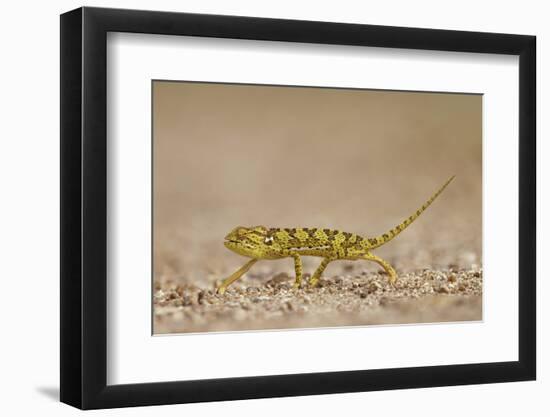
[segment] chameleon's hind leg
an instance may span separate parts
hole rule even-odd
[[[293,257],[295,266],[295,272],[296,276],[295,281],[293,285],[293,288],[300,288],[302,282],[303,270],[302,262],[301,258],[297,252],[292,252],[289,254]]]
[[[334,257],[325,257],[310,279],[308,284],[312,287],[315,287],[318,283],[319,279],[329,263],[335,259]]]
[[[220,286],[216,289],[218,294],[222,295],[226,292],[227,287],[244,275],[252,266],[252,265],[258,261],[258,259],[252,259],[236,271],[230,276],[222,282]]]
[[[397,278],[397,274],[393,267],[387,262],[381,258],[369,252],[366,252],[362,257],[362,259],[373,261],[377,263],[385,270],[388,275],[388,280],[391,285],[392,285],[396,282]]]

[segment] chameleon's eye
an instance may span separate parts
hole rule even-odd
[[[266,245],[270,245],[272,244],[274,240],[273,236],[267,236],[264,241],[264,242]]]

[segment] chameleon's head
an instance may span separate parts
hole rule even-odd
[[[245,227],[239,226],[232,230],[225,238],[224,245],[229,249],[241,255],[257,259],[263,258],[270,249],[269,245],[271,242],[268,233],[268,228],[263,226]]]

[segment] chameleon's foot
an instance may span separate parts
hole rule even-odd
[[[317,286],[322,275],[328,264],[336,258],[333,254],[331,256],[323,258],[322,262],[314,273],[309,281],[309,285],[312,289],[313,288]]]
[[[362,259],[373,261],[379,264],[383,268],[385,272],[388,276],[388,281],[391,286],[395,288],[395,283],[397,280],[397,274],[393,267],[389,263],[377,256],[369,252],[368,252],[363,255]]]
[[[396,272],[392,269],[392,271],[388,273],[388,282],[392,288],[395,288],[395,285],[397,280],[397,276]]]
[[[292,286],[292,289],[300,289],[301,287],[301,281],[295,281]]]
[[[319,279],[320,278],[313,278],[309,281],[309,285],[311,288],[315,288],[317,285],[318,287]]]
[[[227,287],[244,275],[248,271],[252,265],[258,261],[257,259],[252,259],[235,272],[229,277],[223,281],[217,289],[216,293],[222,295],[226,292]]]

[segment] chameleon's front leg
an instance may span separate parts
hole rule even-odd
[[[397,274],[393,267],[387,262],[381,258],[369,252],[366,252],[362,257],[362,259],[369,260],[373,261],[377,263],[385,270],[388,275],[388,280],[391,285],[394,285],[397,279]]]
[[[296,276],[295,281],[293,285],[293,288],[300,288],[302,282],[303,272],[303,268],[301,259],[300,255],[296,252],[290,252],[290,254],[289,255],[293,257],[295,266],[295,274]]]
[[[254,264],[259,260],[257,259],[252,259],[223,281],[221,285],[217,289],[217,293],[221,295],[225,293],[227,287],[235,281],[244,275],[252,266]]]
[[[322,274],[330,262],[334,260],[336,258],[331,256],[323,258],[322,262],[314,273],[309,281],[309,285],[314,288],[318,283],[319,279],[320,279]]]

